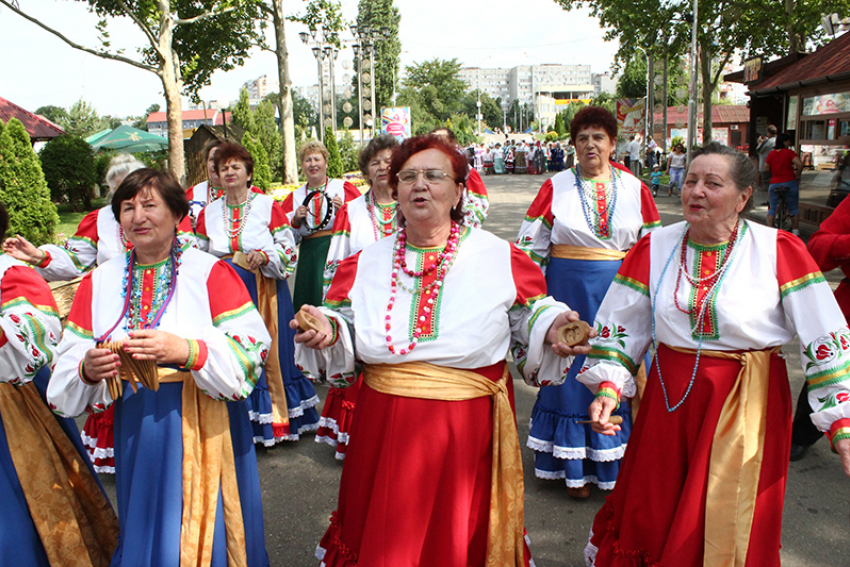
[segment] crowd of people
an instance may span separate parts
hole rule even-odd
[[[572,119],[568,152],[557,143],[476,148],[471,156],[446,128],[405,140],[379,135],[362,148],[359,162],[368,190],[327,177],[328,151],[319,141],[305,142],[298,155],[306,182],[280,203],[253,187],[254,160],[241,144],[215,141],[205,148],[210,180],[185,191],[172,176],[119,156],[108,173],[111,203],[87,216],[64,246],[34,246],[19,236],[6,237],[0,265],[0,463],[6,478],[0,485],[0,556],[17,565],[123,566],[176,565],[263,567],[269,564],[255,446],[296,440],[311,430],[344,460],[338,502],[315,553],[322,566],[531,566],[533,562],[525,532],[523,468],[508,355],[527,384],[539,388],[526,445],[534,451],[536,476],[564,481],[571,498],[587,498],[593,485],[610,493],[593,523],[584,555],[589,566],[701,565],[778,565],[785,480],[792,438],[790,389],[780,347],[799,337],[807,384],[798,401],[798,425],[828,436],[850,477],[850,329],[820,269],[844,267],[848,209],[840,208],[813,243],[814,260],[796,236],[745,220],[759,173],[746,156],[712,142],[679,162],[675,147],[667,164],[681,179],[683,221],[662,228],[651,189],[613,159],[618,135],[616,118],[603,108],[586,107]],[[481,229],[490,205],[481,173],[507,171],[559,172],[544,181],[512,243]],[[63,326],[46,282],[83,276]],[[116,515],[98,482],[97,473],[116,473]],[[320,417],[314,381],[332,386]],[[72,418],[90,415],[81,437]],[[295,316],[299,309],[312,324],[303,329]],[[9,219],[0,205],[0,238]]]

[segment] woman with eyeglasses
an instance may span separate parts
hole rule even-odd
[[[293,292],[293,302],[296,312],[302,304],[319,305],[323,298],[323,276],[337,211],[344,203],[361,196],[360,191],[351,183],[338,179],[330,179],[327,175],[329,152],[321,142],[313,140],[305,143],[299,150],[299,161],[307,180],[305,184],[292,192],[282,203],[295,234],[296,242],[299,246],[299,264]]]
[[[337,213],[324,276],[325,294],[341,262],[371,244],[394,233],[397,227],[396,212],[396,202],[390,182],[389,169],[393,153],[399,144],[396,138],[390,135],[381,135],[372,139],[359,155],[360,170],[370,183],[370,188],[364,195],[343,205]],[[331,388],[326,399],[316,435],[316,442],[329,444],[335,448],[335,455],[338,460],[343,460],[350,440],[350,428],[361,382],[358,378],[349,388]]]
[[[617,122],[612,113],[600,107],[587,107],[576,114],[570,125],[571,137],[575,144],[578,164],[546,181],[529,209],[516,242],[544,271],[549,294],[576,309],[585,321],[591,322],[628,249],[646,232],[660,226],[659,216],[649,189],[629,172],[614,167],[609,160],[616,146]],[[585,422],[589,419],[587,409],[593,399],[591,392],[574,379],[583,363],[583,357],[578,357],[573,365],[554,369],[555,375],[540,375],[545,379],[564,383],[556,388],[541,388],[533,409],[527,446],[535,451],[535,473],[538,478],[565,481],[569,497],[588,498],[591,483],[605,490],[613,489],[629,435],[631,420],[628,404],[623,404],[617,414],[624,419],[623,429],[614,436],[595,434]],[[602,334],[618,331],[599,327]]]
[[[305,307],[318,321],[321,330],[298,331],[296,356],[300,365],[326,377],[336,387],[346,387],[355,379],[355,361],[363,366],[363,378],[341,482],[338,508],[316,552],[324,566],[378,565],[459,566],[527,566],[530,558],[524,539],[522,464],[511,400],[512,386],[505,359],[512,345],[524,355],[523,375],[530,384],[577,353],[587,353],[585,342],[572,348],[558,342],[557,329],[579,317],[565,305],[545,296],[545,283],[539,270],[517,247],[484,231],[464,226],[461,199],[469,168],[465,157],[436,135],[406,139],[392,157],[389,181],[398,200],[399,230],[340,263],[323,308]]]

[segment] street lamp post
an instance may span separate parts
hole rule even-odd
[[[324,142],[325,119],[324,114],[325,95],[323,75],[323,62],[326,56],[329,61],[330,103],[330,119],[333,132],[336,128],[335,88],[334,81],[334,68],[335,56],[338,50],[332,42],[334,34],[321,26],[311,28],[309,33],[300,31],[299,36],[304,44],[310,46],[317,61],[318,73],[319,103],[319,139]],[[312,36],[313,42],[309,41]]]
[[[642,143],[644,154],[646,157],[647,147],[647,141],[649,134],[649,118],[650,106],[651,88],[650,83],[652,79],[650,73],[651,61],[648,52],[643,48],[639,46],[634,47],[644,53],[647,60],[647,73],[646,94],[644,116],[644,134]],[[638,165],[638,171],[640,171],[640,165]]]
[[[688,128],[687,151],[688,159],[690,159],[691,152],[695,145],[696,137],[696,121],[697,116],[696,109],[698,68],[697,61],[697,44],[698,22],[698,0],[693,0],[692,6],[693,12],[691,47],[690,56],[691,61],[690,92],[688,107]],[[703,119],[711,120],[710,116]]]
[[[365,119],[372,120],[372,138],[376,132],[374,128],[375,123],[374,114],[378,107],[375,84],[375,55],[377,42],[388,39],[393,31],[388,27],[382,27],[378,29],[374,29],[369,26],[359,26],[352,23],[350,30],[355,39],[349,41],[353,43],[353,47],[357,61],[358,85],[358,102],[360,109],[360,132],[362,144],[364,131],[363,127]],[[370,77],[370,97],[365,97],[363,91],[363,77],[362,62],[364,57],[368,57]],[[370,108],[366,108],[367,112],[372,111],[371,115],[364,114],[364,106],[368,100]],[[393,105],[395,105],[395,76],[393,76]],[[395,70],[393,67],[393,75]]]

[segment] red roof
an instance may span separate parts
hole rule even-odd
[[[769,89],[778,90],[786,90],[793,87],[819,83],[839,79],[838,75],[850,75],[850,33],[845,33],[800,61],[789,66],[774,76],[757,85],[753,90],[757,92]]]
[[[749,109],[744,105],[712,105],[712,124],[725,123],[748,123],[750,119]],[[687,123],[688,117],[687,108],[681,113],[676,110],[676,107],[668,107],[668,125],[673,124],[680,119]],[[663,119],[663,113],[654,113],[654,120],[656,124],[660,124]],[[698,115],[702,117],[702,106],[700,105]]]
[[[201,110],[184,110],[182,113],[182,121],[199,120],[205,119],[205,112],[202,108]],[[223,125],[223,112],[217,109],[206,109],[206,119],[215,119],[214,125]],[[156,112],[148,115],[146,123],[163,123],[167,121],[166,112]],[[231,113],[227,111],[227,122],[231,123]]]
[[[5,99],[0,98],[0,118],[4,123],[8,122],[10,118],[16,118],[22,122],[26,129],[30,137],[33,141],[51,139],[66,134],[61,128],[50,121],[42,117],[32,113]]]

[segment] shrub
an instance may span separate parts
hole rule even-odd
[[[59,220],[55,205],[50,200],[50,192],[44,177],[40,161],[33,151],[30,138],[23,124],[19,120],[12,118],[4,127],[0,128],[0,200],[5,206],[9,214],[8,235],[20,234],[37,246],[46,243],[54,241],[53,235]]]
[[[327,127],[326,130],[324,142],[329,154],[327,174],[329,178],[338,179],[342,177],[345,172],[343,166],[340,150],[333,130],[331,127]]]
[[[250,133],[246,132],[242,139],[242,144],[248,151],[251,155],[254,161],[253,184],[265,192],[271,186],[272,180],[271,169],[270,169],[268,156],[266,151],[260,142],[255,139]]]
[[[81,138],[68,135],[64,135],[52,139],[39,154],[45,179],[50,190],[51,198],[54,202],[62,202],[67,201],[75,212],[81,209],[88,210],[92,209],[91,196],[91,190],[97,181],[94,156],[90,145]]]

